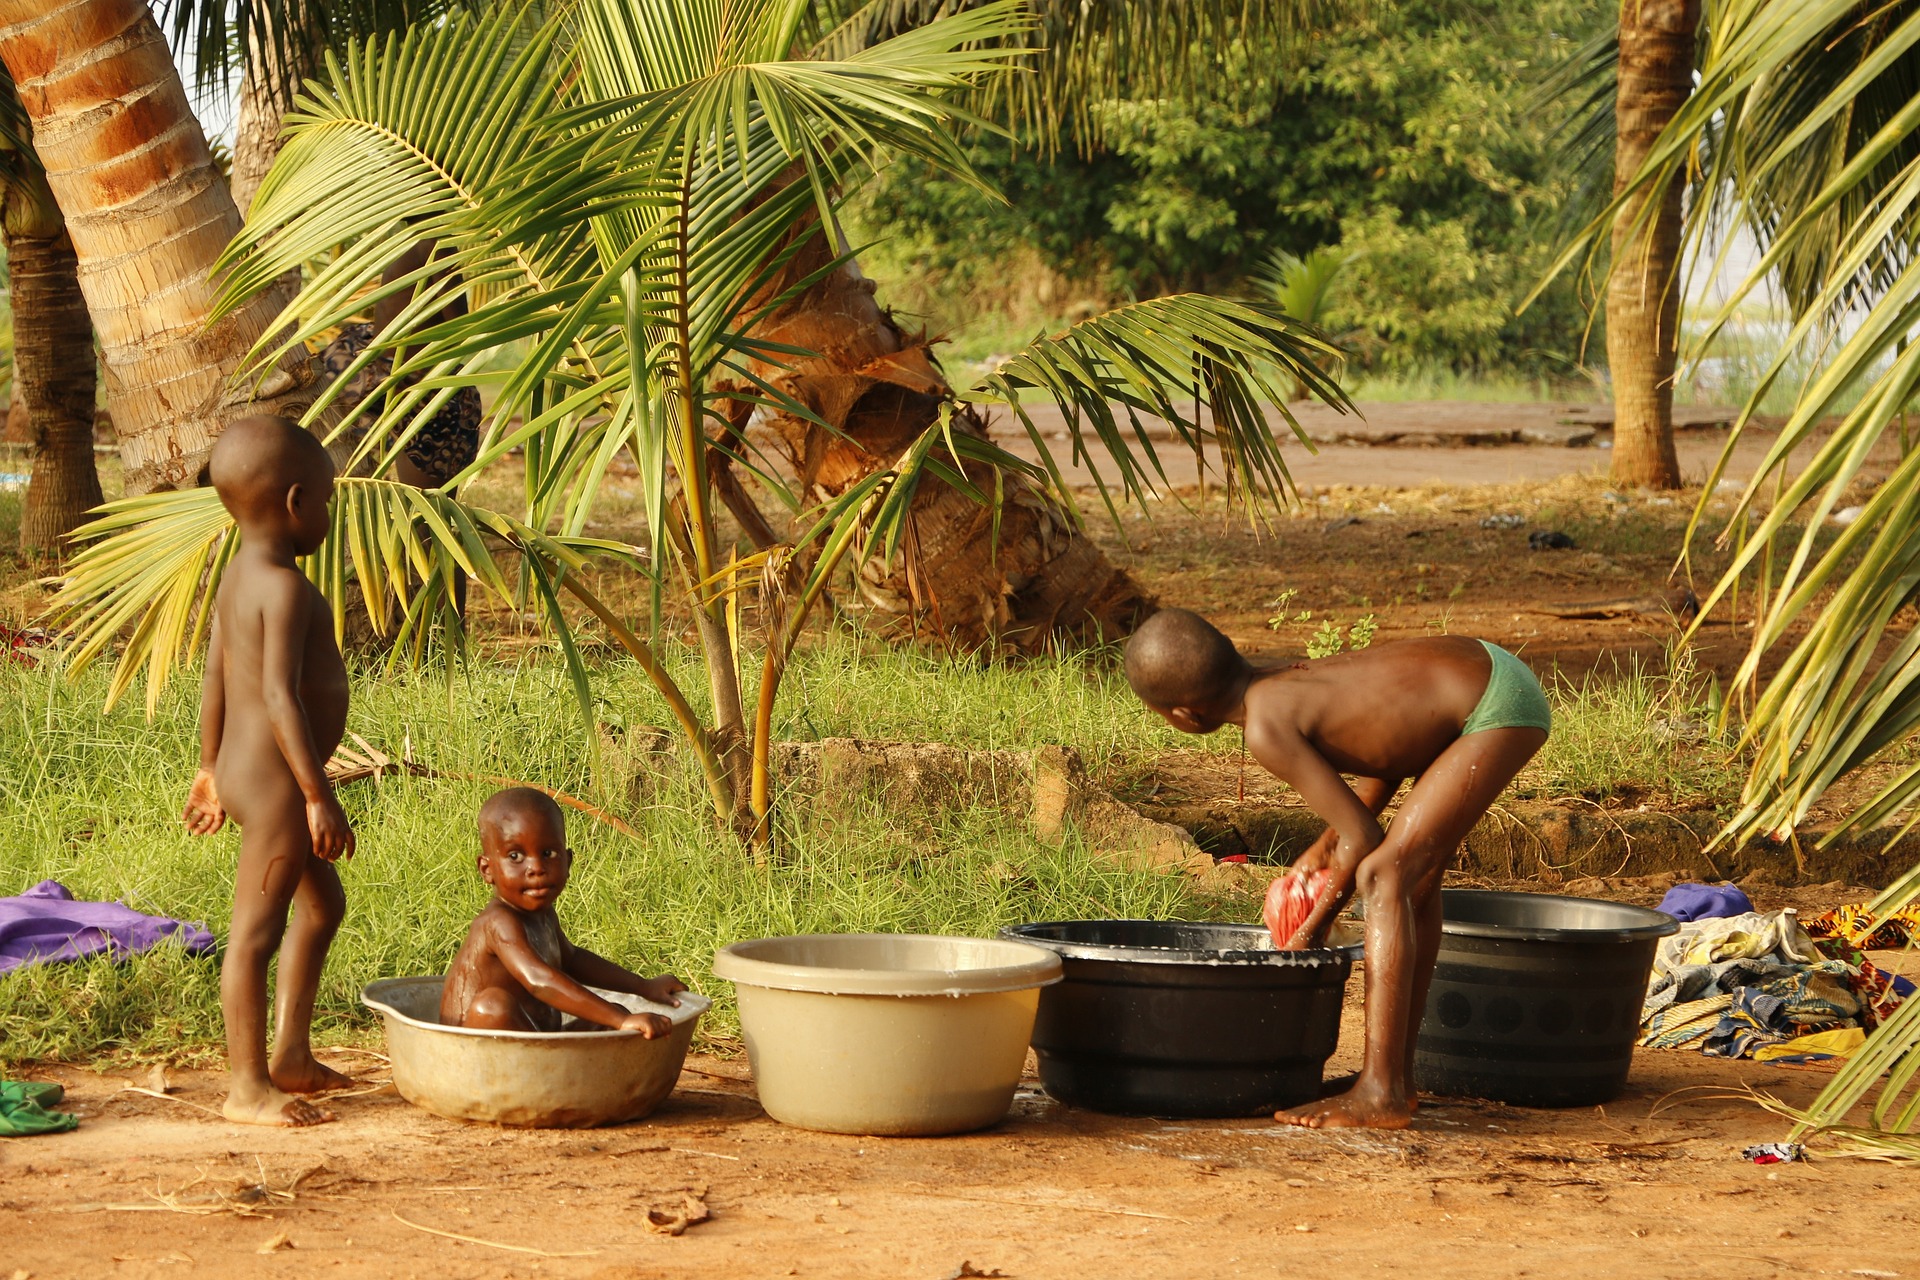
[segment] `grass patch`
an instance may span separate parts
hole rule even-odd
[[[1487,403],[1531,403],[1590,400],[1604,397],[1604,391],[1587,382],[1500,371],[1463,371],[1438,365],[1406,369],[1373,371],[1351,370],[1341,381],[1352,400],[1370,402],[1459,401]]]
[[[737,1033],[730,988],[709,976],[712,951],[736,939],[796,931],[907,930],[985,935],[1010,922],[1069,917],[1204,917],[1210,909],[1180,877],[1123,870],[1094,858],[1077,840],[1050,847],[998,812],[903,813],[859,799],[789,803],[785,859],[757,868],[714,829],[700,791],[671,779],[637,809],[604,793],[559,665],[539,659],[440,676],[356,677],[350,728],[392,751],[411,740],[417,759],[444,769],[538,780],[618,807],[640,832],[635,840],[574,814],[569,838],[582,857],[561,911],[571,937],[643,972],[669,969],[719,1000],[704,1030],[709,1047],[730,1048]],[[151,725],[133,703],[102,715],[103,672],[66,684],[54,670],[2,666],[0,686],[0,894],[56,877],[81,898],[123,900],[139,909],[205,923],[222,939],[231,910],[237,833],[195,841],[177,819],[197,756],[195,683],[182,680],[169,690]],[[847,645],[808,652],[786,720],[792,737],[863,731],[866,736],[933,737],[987,747],[1066,740],[1097,757],[1156,736],[1095,660],[988,667]],[[317,1034],[323,1042],[354,1042],[373,1026],[356,993],[373,978],[442,971],[487,895],[474,870],[474,816],[491,783],[396,777],[343,790],[361,850],[343,872],[350,906],[321,990]],[[216,963],[169,949],[118,966],[102,962],[32,968],[0,981],[0,1062],[90,1056],[216,1060],[220,1038]],[[665,722],[664,711],[629,668],[607,670],[599,693],[634,722]]]
[[[536,648],[517,661],[424,675],[357,672],[349,728],[379,746],[443,770],[541,781],[620,812],[640,833],[632,839],[572,812],[570,838],[581,857],[561,913],[572,937],[642,972],[672,971],[718,1000],[704,1031],[706,1047],[730,1052],[738,1034],[730,987],[710,978],[712,951],[737,939],[794,932],[900,930],[986,935],[1011,922],[1058,918],[1246,916],[1246,905],[1201,898],[1183,877],[1124,870],[1096,858],[1076,837],[1057,847],[1034,840],[1022,815],[983,810],[911,812],[857,797],[788,797],[783,859],[758,868],[713,827],[704,794],[690,776],[668,777],[638,798],[597,764],[559,661]],[[196,760],[197,680],[177,680],[149,724],[136,699],[102,714],[103,670],[67,683],[56,669],[0,665],[0,895],[54,877],[83,899],[120,899],[141,910],[205,923],[223,939],[231,907],[237,833],[195,841],[177,816]],[[1106,654],[992,664],[837,636],[800,651],[777,733],[790,741],[836,736],[939,741],[982,749],[1071,744],[1097,775],[1111,775],[1173,747],[1237,753],[1238,735],[1180,736],[1142,711]],[[356,996],[374,978],[442,971],[487,895],[474,870],[474,813],[494,784],[445,778],[391,778],[343,790],[361,851],[343,871],[350,906],[319,996],[318,1038],[331,1044],[367,1040],[375,1026]],[[217,963],[168,949],[120,965],[96,962],[26,969],[0,981],[0,1064],[42,1058],[219,1060]],[[1685,804],[1737,795],[1738,777],[1719,746],[1648,734],[1649,724],[1705,720],[1698,680],[1630,666],[1614,678],[1554,690],[1556,733],[1518,787],[1534,795],[1663,795]],[[669,723],[664,707],[631,665],[607,658],[596,676],[597,716],[628,725]],[[700,684],[692,652],[668,651],[691,690]]]
[[[1738,797],[1747,772],[1747,761],[1731,755],[1726,744],[1714,738],[1714,711],[1709,702],[1708,685],[1684,655],[1670,656],[1665,671],[1652,669],[1635,658],[1605,677],[1590,672],[1577,686],[1563,681],[1548,685],[1554,724],[1550,739],[1516,782],[1516,792],[1536,798],[1576,795],[1589,800],[1647,799],[1679,807],[1729,808]]]

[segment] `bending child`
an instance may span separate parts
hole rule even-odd
[[[678,1006],[675,994],[688,988],[670,973],[648,980],[566,940],[553,907],[568,881],[574,854],[566,845],[563,812],[548,795],[527,786],[499,790],[484,803],[479,814],[480,851],[476,867],[495,895],[475,920],[445,979],[440,1010],[441,1023],[494,1030],[560,1031],[563,1012],[609,1028],[638,1031],[648,1039],[667,1034],[672,1024],[662,1015],[632,1011],[600,997],[583,984],[636,995],[655,1003]]]
[[[344,1088],[351,1080],[314,1059],[309,1036],[315,997],[329,946],[344,916],[344,895],[333,862],[354,852],[354,835],[324,773],[324,764],[342,737],[348,704],[348,681],[327,602],[298,568],[297,558],[317,551],[327,532],[334,479],[332,464],[317,438],[282,417],[256,416],[233,423],[221,434],[210,456],[211,479],[220,499],[238,525],[239,545],[220,579],[203,689],[200,764],[182,817],[192,834],[211,835],[231,816],[242,831],[231,928],[220,974],[231,1083],[222,1113],[234,1122],[302,1126],[332,1120],[332,1114],[294,1095]],[[265,1039],[267,964],[280,951],[273,1052],[269,1061]]]
[[[1329,874],[1304,921],[1281,946],[1316,947],[1356,888],[1366,898],[1364,1067],[1344,1091],[1276,1114],[1280,1122],[1308,1126],[1405,1127],[1416,1104],[1411,1080],[1414,1037],[1441,943],[1441,877],[1469,831],[1548,737],[1551,715],[1538,681],[1520,660],[1492,643],[1456,637],[1405,640],[1271,669],[1255,669],[1226,636],[1191,611],[1167,608],[1151,616],[1129,641],[1124,658],[1128,682],[1145,703],[1178,730],[1205,735],[1228,723],[1242,726],[1248,753],[1292,788],[1329,824],[1325,832],[1292,866],[1289,875]],[[1388,831],[1377,818],[1406,779],[1414,779]]]

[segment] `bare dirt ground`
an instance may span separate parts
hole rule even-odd
[[[1444,632],[1488,638],[1519,653],[1545,678],[1610,677],[1637,658],[1659,666],[1681,630],[1664,609],[1605,618],[1559,618],[1544,609],[1660,595],[1690,586],[1704,597],[1729,557],[1715,542],[1730,520],[1736,494],[1728,487],[1709,496],[1704,520],[1692,535],[1690,567],[1675,571],[1700,490],[1663,494],[1615,491],[1605,479],[1606,452],[1535,445],[1422,447],[1323,445],[1317,458],[1292,455],[1302,500],[1286,515],[1262,522],[1214,498],[1203,505],[1189,474],[1146,513],[1124,509],[1118,531],[1093,494],[1081,494],[1090,530],[1110,554],[1166,601],[1204,612],[1248,651],[1270,655],[1300,654],[1318,627],[1330,620],[1343,627],[1372,614],[1381,640]],[[1751,639],[1744,623],[1724,610],[1694,636],[1695,661],[1724,679],[1735,670]],[[1718,429],[1680,432],[1683,471],[1701,479],[1725,440]],[[1755,429],[1731,473],[1744,481],[1770,433]],[[1572,548],[1536,551],[1529,541],[1533,534],[1567,534]],[[1888,459],[1874,459],[1865,471],[1860,491],[1879,481]],[[1761,668],[1769,676],[1785,647]]]
[[[1740,1159],[1743,1145],[1779,1138],[1785,1125],[1733,1093],[1749,1086],[1801,1104],[1815,1096],[1827,1073],[1643,1049],[1627,1093],[1607,1108],[1541,1112],[1470,1101],[1429,1100],[1407,1133],[1309,1133],[1258,1120],[1169,1121],[1096,1115],[1054,1104],[1028,1080],[1005,1123],[973,1136],[920,1140],[826,1136],[777,1125],[755,1103],[744,1061],[693,1058],[673,1098],[648,1121],[593,1131],[516,1131],[444,1120],[414,1109],[389,1091],[338,1100],[339,1122],[303,1132],[244,1128],[218,1118],[219,1075],[179,1072],[167,1098],[125,1090],[126,1080],[62,1066],[33,1073],[65,1082],[84,1122],[76,1133],[0,1144],[0,1277],[305,1276],[344,1277],[878,1277],[935,1280],[964,1275],[1036,1278],[1430,1276],[1911,1276],[1920,1273],[1920,1205],[1909,1169],[1834,1157],[1766,1168]],[[675,1238],[648,1228],[648,1209],[683,1212],[691,1195],[712,1215]],[[1360,1003],[1356,980],[1331,1072],[1358,1065]],[[374,1084],[384,1078],[379,1061],[345,1050],[334,1060]],[[1876,957],[1915,972],[1908,953]]]

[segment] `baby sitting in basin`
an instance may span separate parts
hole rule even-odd
[[[567,847],[562,810],[544,793],[525,786],[496,791],[482,806],[478,821],[481,849],[476,866],[495,894],[475,920],[445,979],[439,1014],[442,1024],[472,1028],[541,1032],[560,1031],[563,1013],[612,1029],[637,1031],[649,1039],[669,1033],[672,1023],[660,1014],[630,1011],[597,995],[584,984],[636,995],[655,1003],[679,1006],[674,994],[688,989],[670,973],[649,980],[567,941],[553,906],[568,882],[574,853]]]

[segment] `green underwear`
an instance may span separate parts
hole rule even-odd
[[[1523,662],[1500,646],[1481,640],[1491,660],[1491,670],[1484,693],[1462,728],[1462,736],[1490,729],[1528,727],[1551,732],[1550,708],[1537,678]]]

